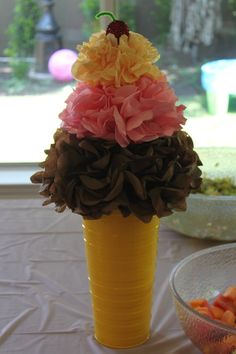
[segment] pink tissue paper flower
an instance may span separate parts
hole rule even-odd
[[[131,143],[138,143],[150,141],[162,136],[171,136],[174,132],[182,129],[181,125],[185,124],[186,119],[183,117],[184,105],[175,106],[177,98],[163,74],[157,81],[145,76],[141,77],[138,81],[133,84],[129,84],[116,88],[112,86],[91,86],[82,82],[78,83],[77,87],[70,96],[66,100],[67,106],[59,116],[62,121],[62,128],[73,134],[79,138],[91,136],[108,140],[114,140],[124,148]]]

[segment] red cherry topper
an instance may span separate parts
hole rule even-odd
[[[108,16],[112,18],[112,22],[108,25],[106,31],[106,35],[110,33],[113,34],[117,39],[119,44],[119,41],[120,37],[124,34],[128,36],[129,36],[129,29],[126,23],[120,20],[117,20],[113,14],[114,13],[108,12],[100,12],[94,17],[97,19],[102,16]]]

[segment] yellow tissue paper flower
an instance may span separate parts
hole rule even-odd
[[[90,38],[89,41],[78,47],[79,54],[77,59],[72,68],[72,73],[75,79],[80,80],[93,85],[101,84],[107,86],[112,85],[117,87],[126,84],[130,84],[136,81],[143,75],[156,79],[162,75],[160,70],[154,63],[158,60],[160,56],[156,48],[143,36],[137,33],[130,31],[129,36],[123,35],[119,38],[119,43],[113,34],[106,35],[104,31],[93,34]]]

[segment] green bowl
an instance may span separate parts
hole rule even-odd
[[[191,194],[187,199],[187,208],[186,212],[176,212],[170,216],[163,218],[162,223],[174,230],[187,236],[203,239],[209,239],[223,241],[231,241],[236,240],[236,196],[208,196],[201,194]],[[232,177],[236,182],[236,148],[223,148],[213,147],[211,148],[200,148],[196,149],[203,164],[202,169],[204,177],[205,173],[209,178],[224,177]]]

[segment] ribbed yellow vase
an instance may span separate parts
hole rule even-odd
[[[147,340],[150,335],[150,326],[152,302],[152,297],[156,260],[159,219],[155,217],[148,223],[144,223],[134,216],[124,217],[117,211],[111,215],[102,217],[97,220],[83,220],[83,228],[86,252],[94,319],[95,333],[95,337],[97,341],[106,346],[114,348],[127,348],[139,345]]]

